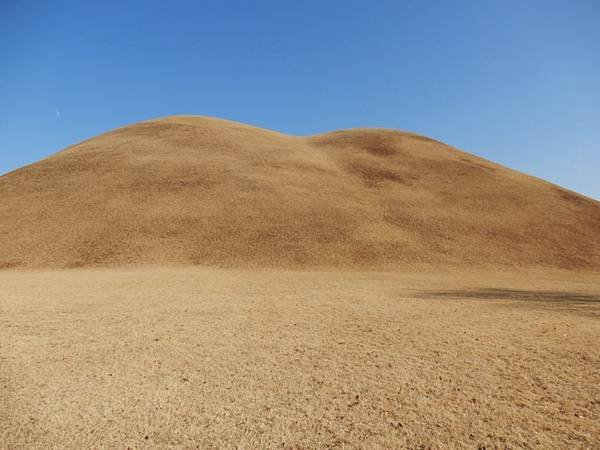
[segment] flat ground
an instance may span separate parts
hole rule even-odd
[[[577,276],[559,272],[533,275],[396,274],[384,273],[251,271],[155,268],[147,269],[0,272],[0,447],[5,448],[329,448],[476,447],[497,448],[599,448],[600,436],[600,276]]]

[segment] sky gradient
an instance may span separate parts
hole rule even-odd
[[[444,141],[453,146],[600,199],[600,1],[532,1],[260,1],[187,2],[175,1],[37,1],[26,2],[6,0],[0,2],[0,174],[43,158],[63,148],[116,127],[146,119],[175,114],[195,114],[217,116],[298,135],[313,134],[337,129],[370,126],[409,130]]]

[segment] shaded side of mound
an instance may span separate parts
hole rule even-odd
[[[505,168],[422,136],[390,130],[371,129],[342,131],[302,138],[222,120],[202,117],[173,117],[131,125],[80,143],[45,160],[0,177],[0,267],[70,267],[136,264],[192,264],[239,267],[390,269],[406,267],[547,267],[577,270],[600,270],[600,203],[538,179]]]

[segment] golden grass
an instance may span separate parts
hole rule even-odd
[[[537,267],[600,271],[600,203],[538,179],[514,171],[424,137],[400,131],[373,129],[347,130],[309,137],[298,137],[207,117],[172,117],[128,126],[85,141],[42,161],[0,177],[0,268],[63,268],[136,264],[203,265],[238,268],[315,268],[409,270],[420,268],[494,268]]]
[[[558,272],[528,274],[399,274],[372,272],[219,270],[204,268],[165,268],[0,272],[0,448],[384,448],[596,448],[600,447],[600,276]]]
[[[121,128],[81,143],[40,162],[0,177],[0,270],[0,305],[0,447],[5,448],[444,448],[600,448],[600,203],[413,133],[376,129],[347,130],[303,138],[207,117],[170,117]]]

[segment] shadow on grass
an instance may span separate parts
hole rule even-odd
[[[508,289],[486,288],[481,289],[459,290],[431,291],[424,291],[417,296],[421,298],[450,299],[466,299],[489,300],[509,300],[524,301],[547,302],[569,304],[600,304],[600,295],[563,291],[537,291]]]

